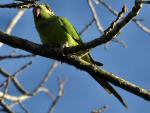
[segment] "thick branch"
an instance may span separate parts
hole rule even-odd
[[[112,8],[108,3],[107,4],[105,0],[95,0],[95,3],[98,4],[100,3],[110,11],[113,15],[118,16],[118,12],[114,9],[113,10],[113,6]],[[137,19],[133,19],[132,21],[135,22],[135,23],[140,29],[149,34],[150,34],[150,29],[145,26]],[[142,1],[142,3],[148,2],[149,1],[150,2],[149,0],[147,1],[143,0],[145,1]]]
[[[105,32],[102,36],[82,45],[70,48],[70,47],[65,49],[64,52],[67,53],[74,53],[79,51],[82,50],[90,49],[96,47],[96,46],[104,44],[108,42],[113,39],[116,35],[120,33],[121,29],[122,29],[132,20],[137,16],[139,12],[142,7],[142,3],[140,2],[136,2],[134,7],[133,7],[131,12],[129,12],[127,16],[122,19],[122,21],[116,23],[112,23],[113,26],[111,26],[107,29],[103,32]],[[106,32],[107,30],[107,34]]]
[[[111,73],[105,71],[101,69],[95,68],[95,66],[84,61],[75,56],[63,55],[60,49],[52,48],[45,47],[26,40],[13,36],[8,35],[0,31],[0,41],[10,46],[17,48],[36,54],[46,57],[61,61],[67,63],[76,67],[87,72],[96,80],[102,79],[102,78],[111,83],[138,96],[150,101],[150,91],[148,91],[125,80],[118,77]],[[114,22],[112,28],[111,30],[110,27],[106,30],[108,32],[103,35],[103,36],[85,44],[80,46],[67,48],[63,51],[66,53],[71,53],[77,52],[81,50],[86,49],[93,48],[97,46],[105,43],[108,42],[113,39],[114,36],[119,33],[121,29],[127,25],[139,12],[142,6],[140,2],[136,2],[135,5],[130,13],[121,21],[115,24]],[[110,29],[109,31],[107,30]]]
[[[21,49],[25,50],[34,54],[35,54],[49,58],[50,58],[61,61],[74,66],[89,73],[93,78],[97,80],[103,78],[113,84],[138,96],[150,101],[150,92],[142,88],[120,78],[111,73],[104,71],[105,70],[95,68],[95,66],[84,61],[75,56],[63,55],[60,49],[44,47],[40,45],[34,43],[17,37],[8,35],[4,33],[0,32],[0,41],[10,46]]]
[[[32,3],[22,2],[20,3],[16,3],[4,4],[0,4],[0,8],[30,8],[34,6],[34,4]]]

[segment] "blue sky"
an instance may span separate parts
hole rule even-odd
[[[125,109],[114,97],[108,94],[91,77],[86,73],[66,64],[62,64],[54,72],[52,77],[46,85],[52,92],[57,93],[57,77],[60,76],[63,78],[67,78],[68,82],[65,89],[65,93],[63,97],[56,108],[55,113],[89,113],[94,109],[100,108],[104,105],[109,105],[109,109],[104,112],[107,113],[150,113],[150,103],[130,93],[119,88],[115,87],[125,100],[128,103],[129,109]],[[121,33],[117,38],[123,40],[128,46],[128,48],[124,48],[120,45],[113,42],[110,43],[107,50],[105,50],[103,45],[98,47],[94,48],[91,53],[94,59],[101,61],[104,65],[102,68],[110,72],[114,73],[123,78],[147,89],[149,89],[150,83],[149,69],[150,65],[150,51],[150,36],[142,31],[132,22],[127,26],[125,27]],[[90,21],[92,17],[91,13],[87,4],[87,0],[48,0],[43,1],[47,3],[52,7],[54,11],[57,15],[66,17],[73,23],[77,30],[77,31],[81,31],[84,26]],[[23,73],[24,74],[18,78],[24,86],[29,90],[31,90],[39,83],[41,79],[47,71],[53,61],[39,56],[33,59],[33,65]],[[12,34],[35,42],[40,43],[39,37],[35,29],[33,19],[32,10],[28,10],[20,21],[14,29]],[[41,94],[24,103],[31,112],[32,113],[43,113],[47,111],[49,107],[51,102],[48,101],[48,97],[43,94]],[[101,5],[97,5],[96,9],[103,26],[104,26],[105,30],[109,25],[115,18],[110,12]],[[9,22],[16,13],[18,9],[0,9],[0,29],[4,31]],[[32,59],[24,59],[22,60],[11,60],[1,61],[0,66],[4,68],[8,71],[12,73],[16,70],[24,63]],[[130,12],[133,5],[134,1],[120,0],[112,1],[114,0],[106,0],[106,2],[111,4],[119,12],[125,2]],[[100,36],[101,35],[98,31],[94,24],[82,36],[83,41],[88,41]],[[150,14],[148,10],[150,10],[149,5],[145,5],[140,14],[137,18],[145,20],[142,23],[148,27],[150,27]],[[0,54],[2,55],[10,53],[13,49],[5,45],[0,50]],[[12,2],[12,0],[1,0],[0,4]],[[12,88],[8,91],[14,95],[18,93]],[[26,53],[26,52],[19,50],[18,49],[18,53]]]

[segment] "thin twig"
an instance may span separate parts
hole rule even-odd
[[[31,96],[28,95],[22,95],[22,96],[12,96],[12,95],[6,94],[4,95],[4,92],[0,92],[0,97],[3,97],[4,99],[14,102],[15,103],[21,102],[31,97]],[[4,95],[4,96],[3,96]]]
[[[41,1],[39,0],[16,0],[14,1],[19,1],[25,3],[31,3],[33,4],[37,1]]]
[[[94,18],[92,18],[92,20],[86,25],[85,26],[79,33],[79,35],[81,35],[86,32],[89,27],[94,23]]]
[[[74,66],[89,73],[92,77],[99,77],[96,79],[101,79],[101,77],[105,79],[107,81],[113,84],[142,98],[146,100],[150,101],[150,93],[149,91],[144,89],[125,80],[121,78],[120,78],[113,74],[105,71],[101,69],[99,70],[95,70],[95,66],[83,61],[77,57],[73,56],[65,55],[58,49],[54,48],[46,47],[36,44],[30,41],[24,40],[26,39],[21,39],[15,36],[11,36],[4,33],[0,31],[0,41],[10,46],[19,48],[25,50],[34,54],[37,54],[45,57],[50,58],[61,61]],[[106,35],[101,36],[101,38],[98,38],[85,44],[74,47],[66,48],[67,51],[71,53],[87,49],[92,48],[110,41],[113,37],[133,19],[138,15],[142,7],[142,3],[137,1],[132,9],[132,10],[122,21],[117,24],[115,28],[114,28]]]
[[[54,101],[53,101],[51,106],[50,107],[48,113],[53,113],[56,107],[56,106],[63,95],[64,93],[64,89],[66,82],[66,80],[63,81],[59,78],[58,77],[59,89],[58,94]]]
[[[101,0],[95,0],[95,1],[97,4],[100,3],[105,7],[107,8],[105,9],[108,9],[113,15],[118,16],[118,12],[112,7],[107,3],[105,2],[107,1]],[[132,21],[142,30],[147,33],[150,34],[150,29],[145,26],[137,19],[133,19]],[[144,0],[145,1],[140,1],[143,2],[148,2]],[[148,1],[149,1],[150,0],[148,0]]]
[[[150,35],[150,28],[148,28],[142,24],[139,20],[135,19],[133,20],[138,27],[145,32]]]
[[[33,57],[36,56],[32,54],[20,55],[15,55],[17,54],[13,55],[15,54],[12,54],[8,55],[0,56],[0,60],[10,59],[14,59],[25,58]]]
[[[17,23],[21,18],[25,12],[25,10],[19,10],[15,17],[13,18],[9,24],[6,29],[6,33],[8,34],[12,34],[11,33],[13,29]],[[0,43],[0,48],[3,44],[4,43]]]
[[[5,89],[2,97],[0,97],[0,101],[2,101],[6,99],[4,98],[7,93],[8,93],[10,82],[11,78],[9,76],[6,81]]]
[[[93,113],[103,113],[107,108],[108,110],[108,107],[110,106],[106,105],[102,107],[97,110],[90,112]]]
[[[3,108],[4,110],[5,111],[9,113],[15,113],[4,103],[6,102],[1,101],[0,104]]]
[[[7,28],[6,31],[7,34],[11,34],[12,31],[15,26],[24,14],[26,10],[19,10],[13,19],[12,19]]]
[[[17,78],[13,76],[9,73],[4,70],[5,69],[0,68],[0,72],[3,76],[7,78],[11,78],[12,81],[18,90],[23,94],[28,94],[28,91],[25,90],[17,79]]]
[[[15,77],[17,77],[19,75],[26,69],[30,66],[31,66],[33,62],[31,61],[28,62],[18,69],[13,75]]]
[[[100,3],[105,7],[113,14],[116,16],[118,16],[118,12],[115,10],[114,10],[112,6],[107,3],[105,2],[107,1],[101,0],[94,0],[96,4],[99,4]]]
[[[0,92],[0,97],[4,99],[9,100],[13,102],[14,102],[10,107],[11,109],[14,105],[18,104],[20,105],[24,101],[31,98],[32,96],[36,95],[41,92],[43,92],[47,94],[52,100],[53,101],[55,100],[54,97],[47,88],[43,87],[44,83],[47,82],[48,79],[54,70],[58,65],[59,64],[56,60],[52,65],[50,69],[44,78],[41,82],[41,83],[38,87],[36,93],[33,95],[29,95],[26,93],[25,93],[21,96],[17,97],[9,95],[6,93],[4,93]],[[0,69],[0,73],[3,75],[5,76],[3,77],[9,78],[15,81],[14,83],[19,91],[22,90],[23,87],[19,85],[21,84],[19,83],[18,82],[17,78],[16,78],[18,74],[21,74],[19,73],[23,71],[22,70],[26,69],[28,66],[32,64],[32,62],[28,62],[30,63],[27,63],[24,65],[17,71],[12,75],[11,76],[8,72],[4,71],[1,67]],[[29,112],[28,111],[25,107],[21,106],[21,107],[25,112]]]
[[[120,23],[122,18],[123,18],[125,13],[126,13],[127,9],[126,5],[124,5],[122,9],[119,13],[116,19],[111,23],[110,27],[105,30],[104,32],[107,36],[107,32],[108,33],[113,29]],[[121,28],[119,32],[118,30],[118,33],[113,36],[113,39],[115,39],[117,35],[121,32]]]
[[[128,48],[127,44],[122,40],[116,39],[117,38],[113,39],[113,41],[121,45],[125,48]]]
[[[18,48],[26,50],[26,51],[46,57],[61,61],[67,63],[76,67],[89,73],[91,73],[91,72],[96,75],[100,78],[102,78],[99,76],[103,76],[106,80],[115,85],[134,94],[147,100],[150,100],[150,92],[140,87],[133,84],[118,77],[111,73],[103,73],[104,70],[99,71],[95,71],[95,65],[92,69],[92,66],[88,64],[87,64],[79,59],[75,57],[71,56],[65,56],[61,54],[63,52],[58,52],[61,50],[59,49],[46,48],[44,47],[29,41],[22,39],[10,36],[3,38],[0,35],[0,41],[2,38],[3,42],[4,42],[8,44],[13,47],[18,47]],[[14,43],[17,42],[19,43]]]
[[[92,0],[87,0],[88,2],[88,4],[92,12],[96,25],[99,31],[99,32],[103,34],[104,32],[104,30],[101,23],[100,22],[100,21],[96,12],[96,10],[92,2]]]
[[[41,87],[39,87],[37,91],[32,93],[31,95],[35,95],[39,93],[39,92],[43,92],[43,93],[47,94],[48,98],[49,96],[51,100],[54,101],[55,100],[55,96],[52,92],[51,93],[49,89],[43,86]]]
[[[33,91],[33,95],[34,94],[42,87],[43,87],[44,84],[48,81],[52,74],[55,69],[59,66],[59,62],[58,61],[54,61],[50,68],[49,69],[47,73],[39,84],[37,88]]]
[[[24,113],[30,113],[27,108],[22,104],[24,103],[19,102],[20,107],[26,112]]]

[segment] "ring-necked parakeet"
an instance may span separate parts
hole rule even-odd
[[[36,28],[40,36],[41,40],[43,44],[48,45],[52,47],[58,47],[62,48],[63,47],[67,47],[76,46],[83,43],[79,35],[74,27],[71,22],[67,19],[63,17],[56,16],[49,6],[47,5],[36,5],[33,10],[34,19]],[[114,95],[123,105],[127,107],[127,106],[121,97],[110,84],[106,81],[102,79],[97,79],[99,80],[96,80],[107,92]],[[75,54],[77,55],[77,56],[82,58],[84,60],[89,63],[92,63],[99,66],[102,66],[102,64],[98,62],[95,62],[87,51],[82,51]],[[96,79],[95,77],[92,78]]]

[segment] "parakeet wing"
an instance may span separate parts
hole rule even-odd
[[[70,22],[70,21],[63,17],[60,17],[60,21],[62,22],[62,25],[66,32],[70,34],[75,41],[79,43],[77,44],[82,44],[83,43],[75,28],[74,27]],[[108,93],[112,94],[117,97],[120,102],[125,106],[127,107],[127,106],[123,99],[122,98],[115,90],[109,83],[101,78],[102,79],[97,79],[97,77],[95,78],[94,76],[95,81],[96,79]],[[84,59],[87,61],[88,60],[89,60],[94,63],[95,63],[95,62],[90,55],[89,53],[88,55],[86,55]],[[101,63],[98,65],[103,65]]]
[[[74,27],[69,20],[63,17],[59,17],[60,23],[61,21],[62,26],[67,33],[71,35],[71,36],[78,44],[82,44],[83,43],[79,35]]]
[[[70,36],[71,34],[71,36],[74,40],[75,41],[79,44],[83,44],[83,43],[79,35],[74,27],[71,22],[67,19],[63,17],[59,17],[59,19],[63,28],[64,28],[65,32],[67,32]],[[98,66],[102,66],[103,64],[99,62],[94,61],[91,56],[88,52],[89,52],[89,50],[85,50],[79,53],[85,54],[88,53],[87,55],[83,57],[83,59],[89,62],[91,62],[98,65]]]

